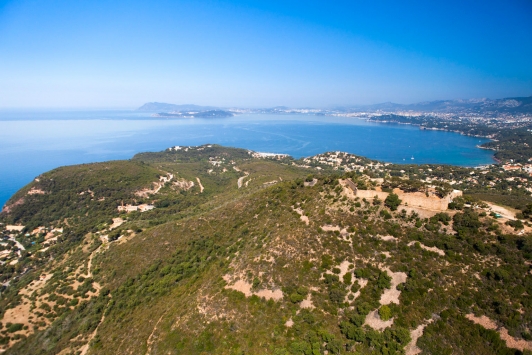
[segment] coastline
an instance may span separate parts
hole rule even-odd
[[[487,139],[493,142],[498,140],[491,137],[483,135],[479,135],[469,134],[463,131],[457,130],[448,129],[436,127],[427,127],[420,124],[409,122],[388,121],[384,120],[374,120],[370,118],[359,118],[368,122],[377,123],[391,124],[406,125],[417,126],[421,130],[443,131],[444,132],[457,133],[464,136],[479,138]],[[491,148],[487,147],[483,147],[484,142],[482,145],[476,145],[477,148],[482,149],[497,151],[496,149]]]

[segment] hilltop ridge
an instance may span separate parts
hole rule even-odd
[[[393,165],[342,152],[329,152],[297,160],[283,154],[268,154],[207,144],[199,147],[175,146],[161,152],[136,154],[132,159],[59,168],[43,174],[12,197],[0,215],[3,244],[1,272],[2,282],[0,342],[8,354],[125,354],[129,353],[166,354],[390,354],[445,353],[522,354],[532,350],[531,327],[532,257],[530,176],[522,170],[506,170],[494,165],[479,169],[432,165]]]

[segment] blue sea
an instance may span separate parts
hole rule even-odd
[[[387,162],[412,164],[434,163],[467,166],[473,166],[494,163],[491,151],[475,148],[487,140],[441,131],[424,131],[414,126],[372,123],[360,119],[307,115],[285,115],[245,114],[223,119],[165,119],[150,117],[149,113],[128,111],[0,111],[0,207],[17,191],[41,173],[60,166],[91,162],[131,158],[135,153],[149,151],[160,151],[175,145],[197,145],[212,143],[248,149],[260,152],[285,153],[297,158],[309,156],[328,151],[343,151]]]

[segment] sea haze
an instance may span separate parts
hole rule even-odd
[[[329,151],[343,151],[393,163],[432,163],[471,166],[493,163],[492,152],[475,147],[487,140],[441,131],[425,131],[413,126],[371,123],[360,119],[303,115],[239,115],[231,118],[215,119],[169,119],[151,118],[149,114],[136,111],[86,111],[80,112],[64,111],[56,112],[50,111],[32,112],[0,111],[0,207],[16,192],[42,172],[65,165],[131,158],[135,153],[147,151],[160,151],[175,145],[197,145],[212,143],[264,152],[283,153],[299,158]]]

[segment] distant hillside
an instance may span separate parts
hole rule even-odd
[[[377,110],[392,111],[403,111],[410,110],[428,112],[451,112],[463,111],[483,113],[484,112],[493,112],[517,114],[528,113],[532,113],[532,96],[528,97],[518,97],[498,99],[470,99],[448,100],[442,100],[422,102],[413,104],[397,104],[388,102],[379,104],[353,107],[351,109],[375,111]],[[344,106],[340,109],[346,109]]]
[[[202,106],[190,104],[186,104],[180,105],[154,102],[150,102],[143,105],[137,109],[138,111],[159,112],[173,112],[196,111],[206,111],[219,109],[217,107],[209,106]]]
[[[232,112],[220,110],[208,110],[210,111],[192,112],[176,112],[166,113],[162,112],[154,115],[160,117],[183,118],[222,118],[233,117],[234,115]]]

